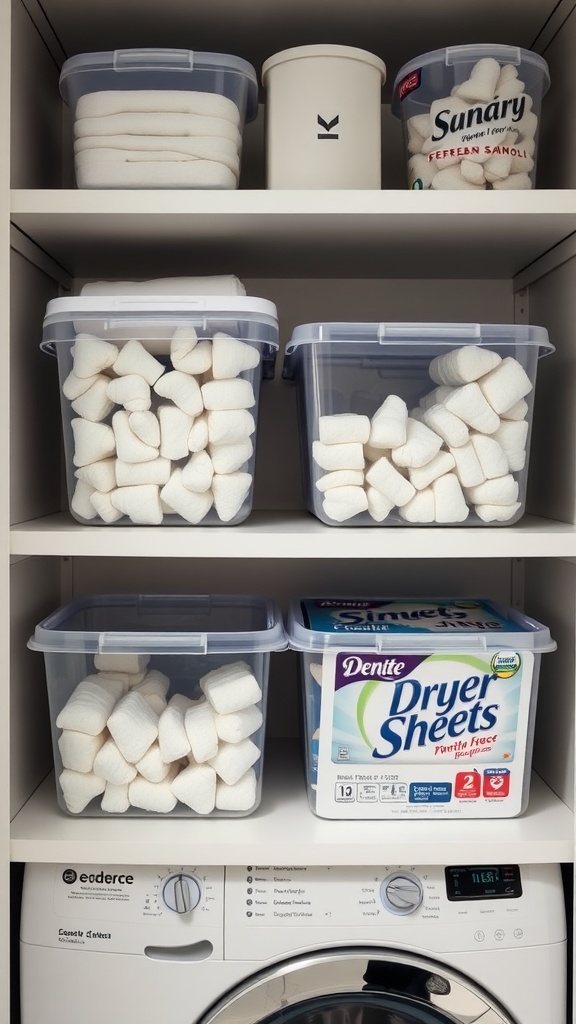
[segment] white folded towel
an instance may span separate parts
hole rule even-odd
[[[210,137],[225,138],[233,141],[239,149],[243,138],[237,126],[225,118],[184,113],[151,112],[114,113],[106,116],[77,118],[74,123],[74,138],[122,135],[141,136],[161,136]]]
[[[150,161],[139,163],[120,163],[97,162],[76,166],[76,181],[79,188],[182,188],[237,189],[237,179],[233,172],[222,163],[206,160],[184,161]]]
[[[217,93],[187,90],[127,89],[123,90],[105,90],[88,93],[79,98],[75,110],[76,118],[105,116],[118,113],[148,112],[179,112],[224,118],[238,125],[240,121],[240,112],[235,103],[227,97]]]
[[[234,275],[216,275],[214,276],[184,277],[174,277],[137,281],[95,281],[84,283],[80,295],[111,295],[115,294],[134,295],[245,295],[246,289],[240,280]],[[66,392],[68,398],[76,397],[70,375],[68,379],[70,383],[69,388],[70,393]]]
[[[142,152],[170,151],[207,159],[215,159],[230,166],[230,170],[239,171],[239,153],[235,140],[214,136],[187,136],[147,135],[143,136],[133,135],[102,135],[76,139],[74,143],[74,153],[79,154],[89,150],[102,149]]]
[[[90,172],[94,172],[98,163],[114,164],[151,163],[161,162],[166,163],[190,163],[202,160],[209,160],[223,165],[233,174],[238,182],[240,174],[240,160],[238,155],[231,159],[225,155],[220,155],[216,146],[210,152],[210,147],[202,147],[206,152],[205,156],[181,152],[169,148],[148,150],[143,142],[140,149],[127,149],[123,150],[116,147],[94,147],[82,150],[75,154],[75,165],[76,171],[80,170]]]

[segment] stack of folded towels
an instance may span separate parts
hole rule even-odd
[[[204,674],[197,683],[194,699],[178,691],[170,693],[171,683],[167,675],[150,665],[149,655],[120,653],[94,655],[94,670],[79,682],[55,720],[60,731],[58,746],[62,768],[58,781],[68,812],[80,814],[99,796],[101,811],[120,815],[132,808],[155,814],[178,812],[207,815],[213,812],[245,813],[255,807],[257,796],[257,775],[254,766],[261,759],[262,691],[249,665],[243,661],[224,664]]]
[[[109,90],[84,94],[78,101],[75,112],[74,141],[76,179],[79,188],[191,188],[234,189],[238,187],[241,147],[240,111],[233,101],[218,93],[178,90]]]

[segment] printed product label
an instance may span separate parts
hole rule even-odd
[[[329,599],[310,599],[302,601],[302,612],[305,623],[312,630],[337,634],[355,633],[436,633],[442,636],[459,633],[524,632],[524,626],[504,617],[488,602],[475,600],[416,601],[405,600],[351,599]]]
[[[403,79],[399,86],[399,99],[401,101],[408,95],[416,89],[420,87],[421,81],[421,69],[416,69]]]
[[[452,107],[448,98],[445,107],[439,110],[435,102],[427,156],[428,161],[446,165],[467,158],[472,160],[499,154],[528,158],[529,154],[517,140],[523,128],[522,119],[527,112],[527,95],[523,94],[511,99],[496,99],[486,104],[478,103],[463,110]]]
[[[419,816],[450,817],[509,817],[520,813],[526,760],[526,750],[534,661],[530,651],[505,650],[476,653],[401,654],[369,650],[336,650],[323,657],[317,772],[317,813],[330,817],[386,818]]]

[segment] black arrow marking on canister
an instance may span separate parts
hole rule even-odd
[[[318,133],[317,139],[338,139],[339,135],[336,133],[328,134],[339,122],[339,114],[329,122],[325,121],[319,114],[317,117],[318,124],[325,129],[326,134]]]

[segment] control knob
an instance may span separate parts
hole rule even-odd
[[[385,909],[396,915],[407,915],[416,911],[422,903],[423,897],[423,890],[422,885],[418,877],[409,872],[398,871],[392,873],[385,878],[381,884],[380,895]]]
[[[182,914],[190,913],[199,904],[201,897],[201,890],[200,885],[196,878],[182,873],[170,875],[165,881],[162,888],[162,898],[167,908],[175,913]]]

